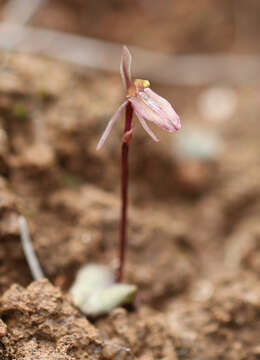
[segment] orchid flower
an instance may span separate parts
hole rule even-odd
[[[127,206],[128,202],[127,198],[128,190],[128,150],[133,131],[132,126],[133,112],[135,114],[145,131],[152,137],[154,141],[159,141],[147,124],[146,120],[150,121],[169,132],[175,132],[181,128],[180,119],[168,101],[157,94],[150,89],[150,82],[147,80],[136,79],[132,82],[131,73],[131,55],[127,47],[123,47],[120,70],[126,93],[126,99],[120,106],[109,122],[97,146],[97,151],[101,148],[106,140],[114,124],[125,108],[125,127],[122,142],[122,163],[121,192],[121,213],[120,236],[119,259],[119,265],[117,273],[117,281],[120,282],[122,281],[127,239],[126,240],[127,224]]]
[[[97,151],[101,148],[106,140],[114,124],[128,104],[132,104],[131,105],[135,114],[145,131],[157,142],[159,141],[147,124],[146,120],[150,121],[169,132],[175,132],[181,128],[180,120],[178,115],[168,101],[154,92],[150,87],[150,83],[148,80],[136,79],[132,82],[131,75],[131,62],[132,58],[128,49],[125,45],[123,48],[120,69],[122,80],[124,84],[126,92],[126,100],[121,104],[116,112],[109,122],[97,146]],[[130,134],[132,133],[132,128]]]

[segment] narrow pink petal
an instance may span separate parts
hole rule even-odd
[[[120,116],[123,110],[126,106],[128,102],[129,101],[125,101],[124,103],[120,105],[120,106],[114,115],[110,120],[108,123],[106,128],[104,132],[97,145],[96,149],[98,150],[102,147],[108,136],[113,126],[116,121]]]
[[[174,129],[173,131],[170,123],[169,123],[167,117],[166,119],[163,113],[159,115],[152,110],[151,107],[147,106],[140,98],[136,97],[132,97],[128,100],[132,102],[131,103],[136,113],[137,112],[144,118],[149,121],[153,122],[158,126],[170,132],[175,131],[177,131]]]
[[[170,104],[167,100],[158,95],[149,88],[145,88],[143,91],[139,91],[136,97],[131,97],[130,100],[136,110],[140,114],[146,119],[153,122],[162,128],[170,132],[174,132],[180,129],[181,126],[179,117]]]
[[[154,141],[159,142],[159,140],[149,127],[146,122],[140,114],[136,111],[135,112],[135,113],[142,126],[147,133],[151,136]]]
[[[125,46],[123,46],[121,59],[120,70],[122,80],[126,89],[127,90],[131,85],[131,64],[132,58],[130,53],[127,47]]]
[[[156,93],[150,88],[146,88],[145,90],[144,88],[144,93],[146,94],[150,101],[150,105],[152,102],[155,106],[154,111],[158,111],[158,107],[159,107],[160,111],[164,112],[166,117],[168,117],[169,120],[176,129],[175,131],[179,130],[181,128],[180,119],[178,115],[175,111],[170,103],[164,98],[160,96]]]

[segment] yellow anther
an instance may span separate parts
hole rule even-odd
[[[147,80],[139,79],[135,79],[134,84],[136,87],[141,88],[146,88],[150,86],[150,82]]]
[[[150,82],[148,80],[136,79],[135,78],[134,83],[128,89],[126,97],[128,98],[131,97],[135,97],[139,91],[141,91],[146,88],[150,86]]]

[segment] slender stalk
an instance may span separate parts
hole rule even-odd
[[[126,250],[127,238],[127,216],[128,194],[128,157],[129,143],[131,139],[132,124],[133,110],[132,106],[129,101],[126,108],[125,127],[123,136],[121,162],[122,169],[121,178],[121,217],[120,232],[119,261],[119,265],[116,278],[117,282],[121,282],[123,277],[123,273],[124,267]]]
[[[42,270],[36,255],[34,251],[30,236],[29,234],[28,227],[26,219],[22,216],[20,216],[18,220],[20,229],[20,234],[22,242],[22,245],[27,262],[29,267],[31,271],[32,276],[34,280],[39,280],[45,277]]]

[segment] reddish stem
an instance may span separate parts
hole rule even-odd
[[[123,277],[123,273],[124,267],[126,250],[127,238],[127,216],[128,194],[128,157],[129,143],[131,139],[132,124],[133,110],[132,106],[129,101],[126,108],[125,127],[123,136],[122,149],[122,160],[121,166],[122,164],[121,185],[121,213],[120,236],[119,259],[119,265],[116,278],[117,282],[121,282]]]

